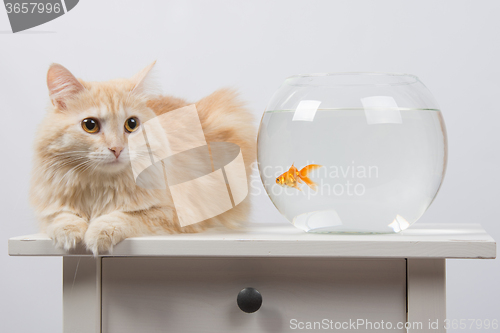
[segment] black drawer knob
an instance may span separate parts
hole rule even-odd
[[[239,308],[243,311],[247,313],[253,313],[260,309],[262,302],[262,297],[258,290],[252,287],[248,287],[241,290],[237,297],[237,303]]]

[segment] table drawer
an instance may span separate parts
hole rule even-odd
[[[343,331],[334,326],[359,319],[376,325],[382,321],[395,324],[406,321],[406,259],[377,259],[265,258],[163,258],[111,257],[102,259],[102,333],[203,332],[287,332],[296,331],[319,322],[323,327],[317,331],[325,331],[326,321],[334,331]],[[239,292],[245,287],[252,287],[258,290],[262,297],[262,306],[254,313],[248,314],[239,309],[236,300]],[[357,327],[357,332],[375,332],[367,325]],[[390,332],[406,332],[393,327]]]

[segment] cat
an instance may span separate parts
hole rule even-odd
[[[51,103],[36,135],[34,161],[31,183],[30,199],[40,223],[40,229],[52,239],[56,247],[71,251],[81,243],[95,255],[111,251],[114,246],[125,238],[148,235],[200,232],[211,226],[222,225],[230,228],[245,220],[249,212],[250,203],[248,198],[227,212],[199,223],[180,227],[171,196],[166,195],[164,190],[142,188],[136,185],[130,165],[131,153],[127,145],[127,138],[135,129],[154,117],[191,104],[182,99],[160,95],[152,89],[151,72],[154,62],[129,79],[118,79],[102,82],[89,82],[78,79],[68,70],[60,64],[51,64],[47,74],[47,84]],[[246,109],[233,89],[221,89],[195,103],[207,142],[222,141],[237,144],[241,149],[248,181],[256,153],[256,131],[252,114]]]

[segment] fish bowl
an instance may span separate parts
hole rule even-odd
[[[418,220],[430,206],[439,191],[445,173],[447,161],[447,139],[444,121],[437,102],[421,81],[415,75],[380,73],[331,73],[290,76],[275,93],[263,114],[258,135],[258,162],[260,174],[264,187],[274,205],[293,225],[308,232],[333,233],[396,233],[406,229]]]

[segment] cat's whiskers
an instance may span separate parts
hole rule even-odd
[[[49,163],[48,161],[46,167],[52,168],[56,167],[55,171],[56,170],[58,170],[66,166],[88,160],[86,157],[75,157],[77,158],[66,159],[61,162],[59,161],[58,160],[53,163]]]
[[[63,168],[66,166],[81,160],[79,160],[75,161],[73,158],[73,160],[65,161],[62,164],[58,161],[52,161],[52,160],[44,162],[34,168],[36,171],[41,170],[50,170],[53,174],[57,173]]]
[[[56,185],[56,189],[58,187],[65,178],[72,174],[75,174],[78,169],[79,168],[93,162],[91,160],[87,160],[75,166],[70,169],[64,174]]]
[[[88,153],[90,149],[86,149],[88,150],[75,150],[63,152],[53,152],[50,154],[58,156],[59,155],[67,154],[82,153]]]
[[[63,159],[77,158],[82,157],[87,157],[87,154],[77,153],[72,153],[74,154],[69,154],[55,155],[51,156],[51,159],[56,159],[54,160]]]
[[[85,171],[89,169],[93,166],[95,165],[96,168],[98,165],[98,163],[89,163],[89,164],[84,167],[84,168],[79,171],[80,173],[84,173]],[[92,170],[91,175],[93,172]]]
[[[96,163],[94,167],[91,172],[92,173],[96,171],[94,170],[98,169],[96,168],[100,166],[100,163]]]

